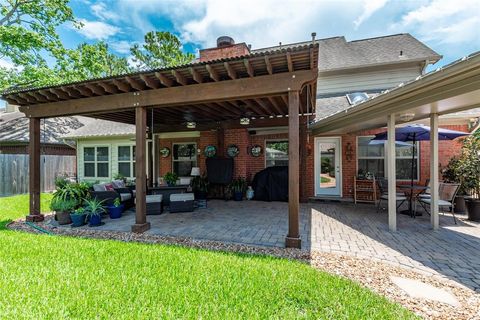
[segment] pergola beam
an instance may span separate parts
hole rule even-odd
[[[195,82],[199,83],[203,83],[203,77],[201,75],[195,68],[191,67],[189,70]]]
[[[315,79],[317,75],[316,69],[289,73],[284,73],[231,80],[176,87],[153,89],[140,92],[122,93],[61,101],[19,107],[21,111],[25,113],[27,117],[49,117],[111,112],[143,106],[168,107],[184,105],[201,104],[207,102],[241,100],[258,97],[265,97],[285,94],[288,90],[299,91],[307,83]]]
[[[175,78],[177,83],[182,84],[180,85],[186,86],[188,83],[187,79],[178,71],[176,70],[172,70],[172,74]]]
[[[224,62],[224,66],[227,71],[228,76],[233,80],[237,79],[237,75],[235,71],[232,67],[228,62]]]
[[[161,73],[159,72],[155,72],[155,76],[158,78],[162,85],[166,86],[164,87],[169,87],[173,86],[174,83],[173,80],[170,79]]]
[[[247,74],[248,72],[249,77],[254,77],[255,75],[254,70],[251,63],[250,64],[250,60],[246,59],[244,59],[244,64],[246,68]]]
[[[218,74],[212,66],[208,65],[206,65],[206,69],[208,72],[211,79],[217,82],[219,82],[221,80]]]
[[[265,59],[266,68],[269,75],[273,74],[273,70],[272,65],[268,56],[265,56],[265,57],[264,61]]]
[[[145,83],[146,86],[153,89],[157,89],[159,86],[147,76],[142,74],[143,75],[140,75],[141,80]]]
[[[128,92],[130,91],[130,87],[129,85],[119,81],[115,79],[114,78],[113,83],[118,89],[119,90],[123,92]]]

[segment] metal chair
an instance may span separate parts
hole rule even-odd
[[[448,206],[455,222],[453,223],[457,224],[456,219],[454,212],[454,208],[455,204],[454,200],[457,194],[461,184],[449,183],[439,183],[439,198],[438,202],[439,208],[443,214],[446,212],[441,209]],[[431,197],[429,198],[418,198],[419,202],[426,212],[430,215],[430,213],[427,209],[427,204],[430,208],[431,202]]]
[[[377,212],[379,211],[382,200],[384,200],[388,201],[388,180],[384,178],[378,178],[378,180],[377,180],[380,193],[380,195],[377,207]],[[397,210],[407,199],[407,198],[404,193],[400,192],[396,192],[396,199],[397,203],[400,202],[397,206]]]

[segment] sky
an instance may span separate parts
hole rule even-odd
[[[134,43],[142,43],[143,35],[150,30],[167,30],[177,35],[184,45],[184,50],[196,53],[199,49],[215,46],[216,38],[223,35],[231,36],[238,42],[245,42],[255,48],[273,46],[279,43],[289,43],[309,40],[312,32],[316,32],[318,38],[325,38],[335,36],[345,36],[348,41],[399,33],[410,33],[433,49],[444,57],[435,67],[443,65],[480,49],[480,0],[417,0],[413,1],[389,0],[343,0],[339,1],[283,0],[189,0],[185,1],[175,0],[71,0],[71,6],[75,14],[84,24],[83,28],[78,30],[68,25],[62,26],[59,31],[61,36],[67,47],[74,47],[79,43],[103,40],[108,43],[112,51],[120,55],[129,56],[129,47]]]
[[[71,0],[70,4],[76,17],[85,25],[79,30],[70,25],[64,25],[57,29],[66,47],[72,48],[83,42],[90,43],[101,40],[107,42],[114,53],[128,57],[130,46],[135,43],[141,44],[145,33],[154,30],[165,30],[176,34],[184,45],[184,50],[197,54],[199,49],[215,46],[217,37],[224,35],[232,36],[236,41],[251,44],[253,49],[289,43],[310,40],[312,32],[316,32],[318,38],[325,38],[335,36],[345,36],[347,41],[400,33],[410,33],[443,56],[442,60],[430,69],[444,65],[480,49],[480,0],[339,0],[335,1],[315,0],[182,0]],[[8,61],[0,60],[0,66],[10,66]]]

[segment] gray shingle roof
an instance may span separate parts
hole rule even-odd
[[[398,34],[352,41],[346,41],[345,37],[335,37],[315,40],[319,43],[319,71],[329,71],[339,69],[364,67],[377,64],[400,63],[398,62],[428,60],[433,63],[441,59],[440,55],[418,40],[408,33]],[[273,48],[253,50],[260,52],[266,50],[270,50]],[[286,48],[291,45],[282,45],[282,48]],[[399,55],[402,50],[402,56]]]
[[[64,139],[73,139],[93,137],[103,137],[124,136],[135,135],[135,125],[121,123],[104,120],[97,119],[86,125],[63,136]]]
[[[0,114],[0,143],[17,143],[28,143],[29,139],[29,119],[25,117],[23,113],[18,112]],[[61,137],[66,134],[83,126],[85,117],[63,117],[61,118],[49,118],[41,121],[41,143],[63,144]]]
[[[345,110],[351,107],[345,93],[334,96],[324,97],[317,98],[316,103],[316,119],[321,119],[327,117],[343,110]],[[369,97],[374,97],[378,95],[378,91],[373,93],[367,93]]]

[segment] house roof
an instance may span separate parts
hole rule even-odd
[[[341,36],[316,40],[319,45],[319,59],[318,66],[320,72],[363,67],[378,65],[429,60],[431,64],[436,62],[443,57],[408,33],[403,33],[372,38],[350,41],[346,41],[345,37]],[[271,50],[275,48],[288,48],[292,46],[304,44],[308,42],[284,45],[268,48],[253,50],[253,52],[261,52]]]
[[[457,113],[466,117],[477,114],[477,110],[480,106],[480,79],[480,51],[457,60],[449,64],[405,83],[401,83],[395,88],[383,91],[379,94],[363,102],[352,105],[347,108],[337,110],[335,113],[323,115],[310,127],[314,134],[349,132],[365,129],[384,126],[387,115],[394,114],[398,116],[406,112],[414,114],[412,121],[428,118],[432,112],[442,116]]]
[[[92,120],[84,117],[63,117],[61,118],[50,118],[42,120],[41,127],[41,142],[51,144],[63,144],[62,136],[81,127],[86,123],[92,122]],[[10,113],[5,113],[0,115],[0,143],[6,143],[10,144],[15,143],[29,143],[29,119],[25,117],[23,113],[19,112],[12,112]]]
[[[135,135],[135,125],[134,125],[98,119],[94,121],[66,134],[61,137],[64,139],[75,139],[84,138],[103,137],[126,136],[131,136]]]
[[[352,106],[349,102],[345,93],[341,93],[343,94],[338,94],[334,96],[326,96],[317,98],[316,103],[316,119],[321,119],[348,109]],[[371,98],[377,96],[380,92],[366,92],[370,99]]]

